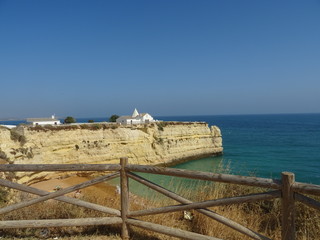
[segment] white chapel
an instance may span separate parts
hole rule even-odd
[[[151,115],[147,113],[139,113],[136,108],[135,108],[132,115],[130,116],[122,116],[117,119],[116,122],[122,124],[140,124],[153,122],[155,121]]]

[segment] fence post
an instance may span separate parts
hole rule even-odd
[[[126,169],[125,168],[128,163],[128,158],[124,157],[123,156],[120,160],[121,168],[120,173],[120,177],[121,197],[121,217],[123,222],[122,225],[122,229],[121,236],[123,240],[128,240],[129,238],[129,231],[127,223],[127,216],[129,209],[129,196],[128,181],[128,177],[126,173]]]
[[[292,185],[294,184],[295,180],[295,176],[293,173],[287,172],[282,172],[282,240],[294,240],[295,238],[295,210],[294,193],[292,190]]]

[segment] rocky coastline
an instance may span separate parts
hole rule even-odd
[[[79,163],[84,164],[110,164],[119,163],[120,157],[128,157],[130,164],[138,164],[168,166],[177,164],[181,162],[208,156],[221,155],[223,151],[222,144],[222,138],[220,129],[216,126],[209,127],[207,123],[201,122],[158,122],[156,123],[134,125],[123,125],[106,123],[84,124],[56,126],[38,126],[34,127],[26,126],[20,126],[14,129],[0,128],[0,160],[2,164],[75,164]],[[30,183],[50,178],[48,173],[18,173],[14,176],[19,182]]]

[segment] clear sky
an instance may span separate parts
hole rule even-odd
[[[91,117],[130,114],[136,106],[140,112],[148,112],[155,116],[176,115],[200,115],[320,112],[320,0],[281,1],[277,0],[260,1],[254,0],[151,0],[106,1],[54,0],[0,0],[0,118],[15,117],[47,117],[54,113],[58,116]]]

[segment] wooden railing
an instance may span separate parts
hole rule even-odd
[[[0,179],[1,186],[10,188],[33,194],[40,196],[39,197],[0,208],[0,214],[6,213],[26,207],[41,202],[51,199],[68,203],[109,214],[114,217],[66,219],[34,220],[20,220],[0,221],[0,229],[15,228],[37,228],[58,227],[121,224],[122,228],[122,239],[129,239],[129,226],[135,226],[141,228],[184,239],[196,240],[217,240],[218,238],[203,235],[139,220],[134,217],[194,209],[200,213],[221,223],[243,234],[252,239],[261,240],[271,239],[262,235],[218,214],[206,208],[211,207],[280,198],[282,203],[282,240],[295,240],[295,201],[298,201],[320,211],[320,202],[302,194],[320,196],[320,186],[295,182],[294,173],[283,172],[281,181],[272,179],[231,175],[168,168],[139,165],[130,165],[127,158],[120,158],[120,165],[116,164],[42,164],[32,165],[28,164],[24,165],[12,164],[0,165],[0,171],[5,172],[39,172],[44,171],[48,172],[67,171],[93,171],[97,172],[106,171],[111,171],[115,172],[54,192],[49,192],[25,185],[8,181],[4,179]],[[273,190],[266,192],[219,199],[215,199],[199,202],[193,202],[142,177],[133,172],[157,174],[194,179],[250,186],[260,187]],[[73,198],[65,195],[72,192],[109,180],[120,176],[121,198],[121,209],[119,210]],[[134,211],[130,211],[129,184],[128,184],[130,178],[180,203],[181,204],[177,205]]]

